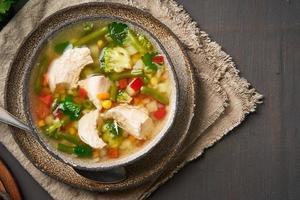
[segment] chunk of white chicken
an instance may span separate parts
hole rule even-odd
[[[53,61],[50,66],[48,72],[49,86],[52,92],[54,91],[57,84],[62,83],[67,83],[72,89],[72,87],[76,87],[78,82],[80,73],[83,68],[87,65],[93,63],[93,59],[92,59],[90,50],[86,47],[81,47],[83,48],[73,48],[65,50],[65,52],[58,58]]]
[[[80,138],[83,142],[87,144],[93,148],[100,149],[107,145],[104,143],[102,139],[99,136],[97,128],[97,123],[99,116],[100,115],[98,110],[94,110],[86,114],[79,120],[78,125],[78,134]]]
[[[99,93],[103,93],[108,92],[111,85],[111,81],[107,78],[103,76],[99,75],[101,76],[93,76],[89,77],[86,79],[79,81],[79,86],[83,88],[87,91],[89,99],[91,100],[98,110],[102,108],[101,103],[101,102],[97,96]]]
[[[149,116],[147,110],[141,107],[122,104],[113,108],[102,114],[103,119],[115,119],[121,128],[122,128],[130,134],[135,137],[139,139],[145,138],[143,137],[148,134],[151,129],[153,125],[152,119]]]

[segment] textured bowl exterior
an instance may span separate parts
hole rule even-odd
[[[15,140],[19,145],[22,150],[37,168],[49,175],[68,184],[84,189],[96,191],[108,191],[123,190],[137,186],[159,175],[159,173],[165,169],[170,161],[175,158],[177,154],[182,148],[183,142],[187,135],[194,113],[196,84],[192,66],[188,57],[179,41],[169,29],[149,14],[135,8],[119,4],[105,3],[87,3],[66,8],[53,14],[41,22],[29,35],[24,41],[15,57],[14,61],[11,66],[9,75],[7,79],[5,96],[6,108],[8,111],[30,124],[32,122],[26,102],[27,93],[24,96],[24,91],[27,91],[28,83],[28,74],[32,69],[34,59],[39,49],[40,45],[53,31],[61,29],[67,24],[74,23],[80,20],[108,17],[123,20],[141,27],[154,36],[155,36],[168,55],[178,79],[177,92],[178,96],[177,101],[177,109],[173,124],[163,138],[161,142],[156,145],[155,148],[140,159],[127,165],[126,168],[128,174],[128,178],[121,182],[108,184],[96,182],[85,178],[76,173],[73,168],[60,161],[56,155],[46,150],[47,146],[37,141],[41,138],[36,134],[30,135],[16,128],[12,128]],[[88,165],[87,168],[79,167],[81,169],[89,169]]]

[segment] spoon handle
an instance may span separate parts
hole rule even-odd
[[[1,107],[0,108],[0,122],[16,127],[28,132],[31,132],[31,129],[25,124],[11,114],[7,111]]]

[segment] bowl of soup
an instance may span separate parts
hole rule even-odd
[[[28,86],[26,90],[26,105],[29,109],[27,115],[39,141],[54,157],[78,169],[93,170],[101,170],[126,165],[144,156],[154,148],[168,132],[172,125],[176,110],[178,92],[177,87],[176,75],[166,52],[155,37],[134,23],[115,18],[97,18],[99,19],[79,20],[66,25],[50,33],[37,48],[31,70],[27,75]]]

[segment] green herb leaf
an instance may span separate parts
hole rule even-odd
[[[147,53],[142,56],[142,60],[145,66],[145,72],[148,73],[153,73],[157,71],[158,69],[157,65],[155,65],[152,61],[152,59],[158,54],[156,53]]]
[[[108,27],[109,32],[109,36],[111,37],[113,41],[120,45],[122,45],[127,36],[128,32],[128,26],[125,24],[116,22],[112,22]]]
[[[122,130],[119,127],[116,121],[112,120],[107,120],[104,124],[102,128],[103,133],[104,132],[108,132],[112,134],[114,136],[112,137],[117,137],[121,135],[122,134]]]
[[[116,121],[112,120],[107,120],[102,127],[102,132],[103,132],[101,136],[103,140],[103,141],[107,143],[109,147],[113,148],[117,148],[122,143],[123,139],[122,133],[123,131],[118,125]]]
[[[59,54],[62,54],[68,45],[69,45],[71,44],[67,41],[61,43],[59,43],[54,46],[54,51]]]

